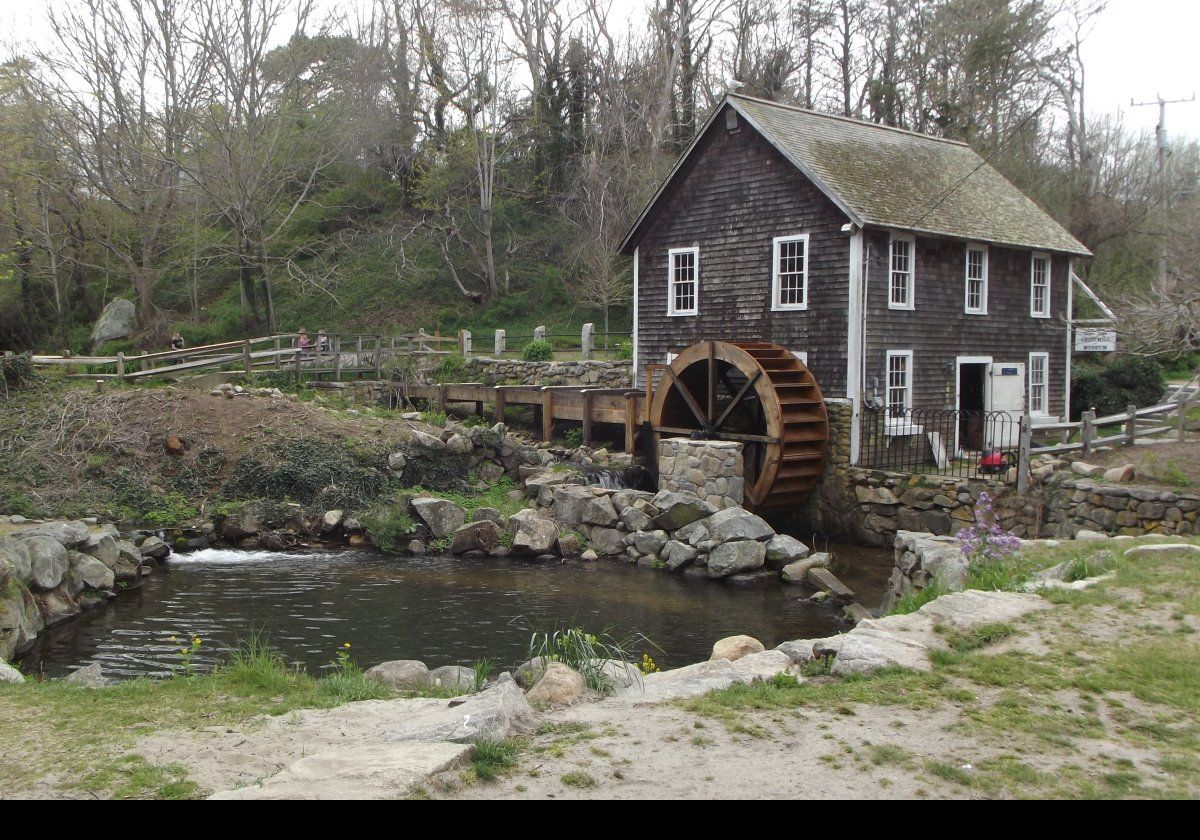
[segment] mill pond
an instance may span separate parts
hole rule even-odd
[[[809,601],[809,590],[774,582],[738,586],[659,573],[622,563],[541,562],[432,556],[402,559],[365,551],[271,553],[211,549],[172,557],[163,569],[105,606],[44,634],[20,662],[25,671],[54,678],[96,661],[109,677],[161,676],[179,667],[181,640],[193,633],[203,640],[192,666],[203,669],[218,661],[229,647],[259,631],[289,660],[316,674],[331,662],[343,643],[350,642],[354,659],[364,666],[395,659],[420,659],[432,665],[467,664],[486,658],[508,668],[527,657],[530,631],[563,624],[607,631],[617,639],[639,633],[654,643],[637,645],[632,653],[648,652],[664,668],[708,659],[714,641],[735,634],[749,634],[771,646],[789,639],[831,635],[846,629],[839,607]],[[842,577],[868,603],[879,602],[891,563],[889,552],[850,546],[833,546]]]

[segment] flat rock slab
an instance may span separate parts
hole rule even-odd
[[[748,684],[758,680],[765,680],[787,671],[793,664],[791,657],[779,650],[770,650],[745,656],[734,662],[724,659],[696,663],[682,668],[648,674],[637,684],[618,689],[610,703],[655,703],[700,696],[709,692],[725,689],[737,684]]]
[[[809,584],[822,591],[826,592],[837,601],[850,602],[855,598],[854,592],[846,586],[831,572],[825,568],[817,566],[807,570],[807,579]]]
[[[534,732],[537,725],[532,709],[520,687],[511,677],[502,677],[497,684],[474,696],[439,702],[415,713],[389,734],[388,741],[450,741],[460,743],[473,742],[481,738],[500,739]]]
[[[932,668],[926,645],[879,629],[864,628],[860,626],[845,637],[833,663],[831,673],[836,676],[845,676],[855,674],[867,674],[886,667],[900,667],[926,671]]]
[[[1200,556],[1200,545],[1184,543],[1164,543],[1162,544],[1137,546],[1126,550],[1123,555],[1126,559],[1142,559],[1169,553],[1185,553]]]
[[[474,749],[468,744],[404,742],[364,745],[323,751],[296,761],[280,772],[256,785],[219,792],[209,798],[219,800],[356,800],[395,799],[403,796],[409,789],[434,775],[464,765]]]

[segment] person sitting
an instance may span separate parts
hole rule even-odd
[[[172,334],[170,341],[170,346],[173,351],[180,351],[184,349],[185,345],[184,339],[180,333],[177,331]],[[172,359],[170,364],[180,364],[180,359]]]
[[[318,331],[316,339],[316,348],[319,353],[327,352],[329,348],[329,340],[323,329]]]
[[[308,349],[309,342],[309,338],[305,328],[301,326],[298,331],[297,346],[302,352]]]

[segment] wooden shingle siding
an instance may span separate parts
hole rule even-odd
[[[913,406],[919,408],[954,408],[957,356],[992,356],[995,363],[1028,362],[1029,352],[1049,353],[1049,413],[1057,416],[1065,413],[1066,326],[1063,321],[1068,297],[1068,258],[1060,254],[1051,254],[1051,318],[1035,318],[1030,316],[1031,252],[994,246],[988,248],[987,315],[965,314],[965,276],[966,242],[917,236],[914,310],[888,309],[887,300],[889,233],[870,229],[867,233],[868,271],[865,392],[871,395],[874,385],[883,394],[887,350],[913,350]]]
[[[729,133],[721,116],[697,145],[671,192],[663,196],[638,241],[638,372],[640,383],[647,363],[665,363],[668,352],[676,353],[700,340],[714,338],[734,341],[767,340],[808,354],[808,363],[826,396],[845,396],[848,284],[849,234],[840,231],[848,218],[744,121],[737,132]],[[801,311],[771,311],[773,238],[809,233],[808,280],[808,309]],[[667,250],[694,246],[699,248],[699,315],[671,317],[667,315]]]

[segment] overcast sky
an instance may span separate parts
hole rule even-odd
[[[1157,120],[1157,107],[1131,108],[1130,100],[1147,101],[1161,94],[1165,99],[1189,98],[1200,88],[1200,45],[1196,44],[1200,28],[1200,0],[1111,0],[1085,44],[1089,110],[1095,113],[1124,112],[1130,128],[1153,129]],[[44,11],[49,0],[0,0],[0,43],[20,46],[45,37]],[[1200,102],[1167,106],[1167,125],[1172,134],[1200,137]],[[615,0],[614,6],[642,7],[645,0]]]

